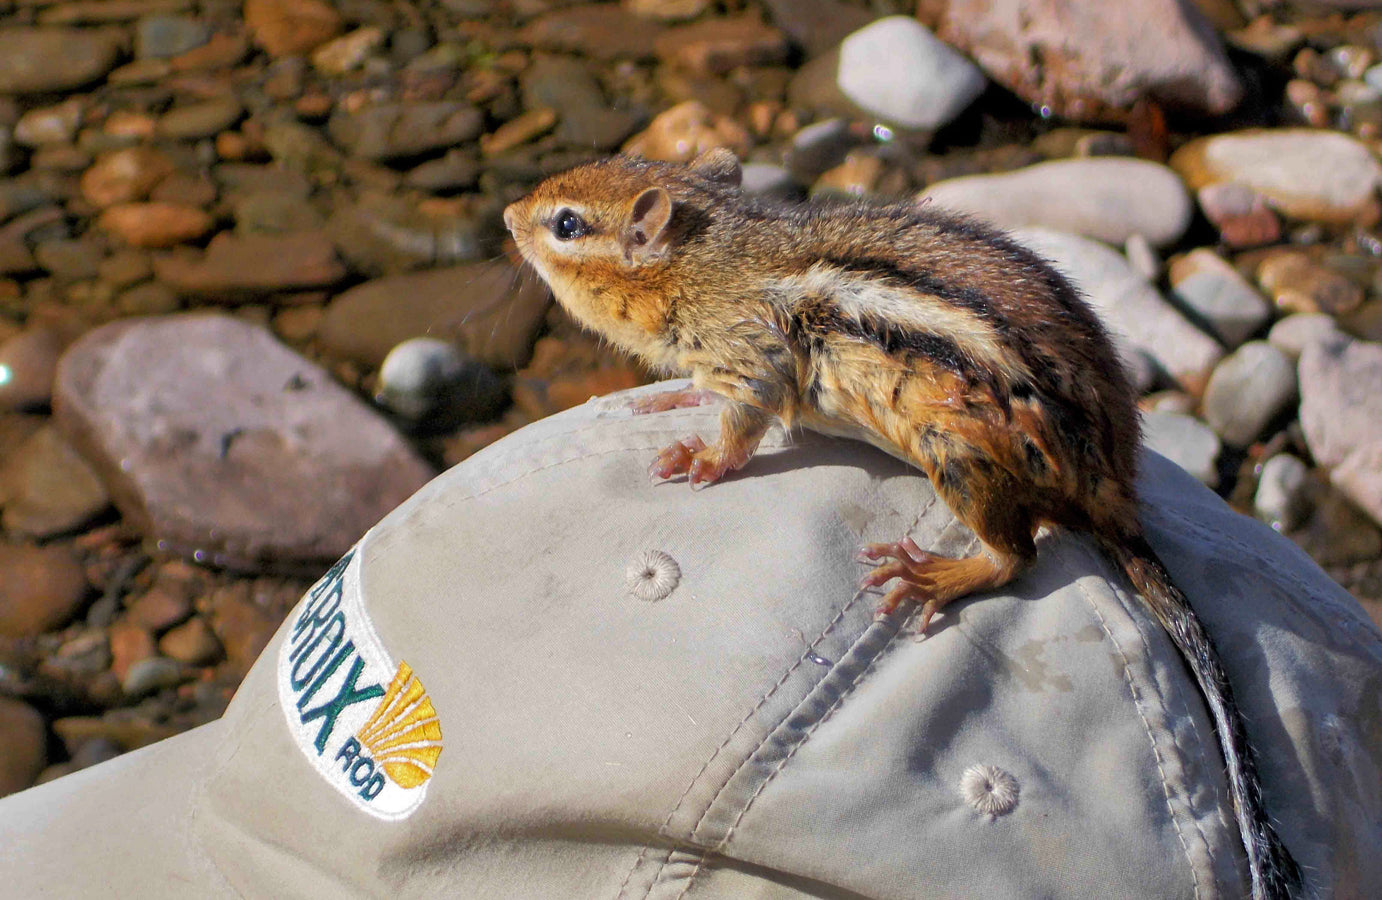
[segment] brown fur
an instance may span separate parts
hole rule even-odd
[[[1286,896],[1299,874],[1261,809],[1252,754],[1212,643],[1142,536],[1134,483],[1139,432],[1134,392],[1099,321],[1066,280],[1035,254],[987,226],[908,204],[776,207],[755,202],[738,192],[738,164],[727,151],[712,151],[688,167],[618,157],[552,177],[504,212],[520,249],[576,319],[658,368],[691,374],[697,385],[728,398],[716,443],[674,443],[653,464],[658,475],[686,474],[693,484],[711,482],[745,463],[774,419],[867,440],[920,467],[956,516],[979,536],[985,552],[965,559],[941,559],[905,541],[865,549],[879,563],[864,583],[898,582],[882,603],[884,612],[913,599],[922,604],[922,629],[941,607],[960,596],[1005,585],[1036,558],[1034,533],[1047,523],[1093,534],[1126,572],[1173,638],[1208,698],[1230,770],[1230,787],[1248,855],[1255,897]],[[566,213],[577,213],[587,230],[571,240],[557,239],[553,225]]]

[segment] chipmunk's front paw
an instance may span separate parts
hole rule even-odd
[[[631,402],[629,407],[635,415],[643,415],[706,405],[718,399],[718,395],[709,390],[692,388],[661,392],[641,397]]]

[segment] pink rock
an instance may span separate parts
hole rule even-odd
[[[1036,106],[1047,107],[1056,115],[1080,121],[1120,118],[1141,97],[1203,113],[1222,114],[1234,107],[1243,89],[1213,28],[1193,4],[1171,0],[1153,0],[1120,6],[1115,16],[1103,0],[921,0],[916,15],[948,43],[968,54],[993,78]]]
[[[266,329],[220,314],[195,314],[119,321],[90,332],[70,348],[60,364],[53,401],[58,422],[98,467],[125,517],[172,550],[221,565],[243,568],[315,566],[338,557],[370,526],[429,479],[433,472],[386,422],[318,367],[280,344]]]

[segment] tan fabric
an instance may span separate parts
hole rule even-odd
[[[389,665],[406,661],[435,707],[444,747],[415,811],[389,822],[328,784],[288,725],[296,706],[279,701],[284,660],[306,641],[296,611],[255,666],[221,722],[0,802],[5,896],[488,897],[1233,897],[1242,894],[1241,855],[1227,813],[1221,762],[1202,704],[1168,641],[1086,539],[1060,534],[1042,539],[1038,565],[1003,593],[956,603],[920,642],[900,617],[873,621],[874,596],[854,597],[856,545],[911,534],[922,547],[960,554],[973,540],[907,466],[859,444],[812,435],[772,436],[745,472],[701,492],[647,480],[650,455],[673,438],[716,431],[714,408],[631,418],[617,398],[597,401],[524,429],[436,479],[364,537],[341,583],[355,585]],[[1163,459],[1148,454],[1144,481],[1150,537],[1219,640],[1262,757],[1270,809],[1321,896],[1362,896],[1382,879],[1381,640],[1356,604],[1289,543],[1236,513]],[[966,769],[993,765],[1016,782],[1016,807],[991,818],[961,794]],[[669,569],[653,550],[675,561],[681,576],[662,600],[634,596]],[[303,711],[338,689],[329,679]]]

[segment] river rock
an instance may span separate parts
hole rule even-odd
[[[1268,334],[1267,341],[1281,350],[1293,359],[1298,359],[1306,347],[1315,343],[1330,341],[1349,340],[1348,335],[1341,330],[1332,316],[1324,313],[1299,313],[1285,317],[1274,324]]]
[[[1118,246],[1135,234],[1140,234],[1157,247],[1174,243],[1184,234],[1194,212],[1191,199],[1180,179],[1172,170],[1153,162],[1127,158],[1104,157],[1047,161],[1006,173],[951,178],[929,186],[920,196],[939,206],[985,219],[1005,228],[1043,227],[1078,234]]]
[[[1219,480],[1217,460],[1222,448],[1220,439],[1209,427],[1190,415],[1155,410],[1142,414],[1142,438],[1144,445],[1170,459],[1190,474],[1209,487],[1216,487]]]
[[[380,367],[375,401],[410,426],[438,432],[450,430],[463,423],[491,418],[508,402],[507,387],[488,366],[462,352],[453,343],[429,337],[405,340],[390,351]]]
[[[1311,453],[1320,464],[1331,467],[1330,480],[1377,521],[1382,524],[1382,344],[1357,340],[1335,339],[1306,345],[1299,362],[1300,399],[1300,422]]]
[[[546,286],[526,269],[517,272],[506,260],[474,263],[377,279],[347,290],[332,301],[321,324],[319,338],[326,351],[376,368],[393,348],[409,338],[432,336],[457,344],[471,356],[498,370],[520,369],[528,360],[535,333],[551,303]]]
[[[1340,132],[1303,128],[1275,129],[1255,129],[1209,136],[1190,141],[1171,155],[1170,164],[1194,191],[1214,183],[1233,182],[1243,184],[1264,196],[1275,209],[1290,217],[1340,225],[1377,216],[1376,190],[1382,183],[1382,166],[1362,142]]]
[[[219,641],[206,621],[200,617],[193,617],[185,623],[170,630],[159,641],[158,648],[161,653],[168,657],[193,666],[203,666],[214,662],[222,655],[222,649]]]
[[[339,557],[370,526],[429,479],[433,472],[382,419],[317,367],[280,344],[264,329],[217,313],[119,321],[88,333],[68,350],[59,369],[54,402],[59,421],[98,466],[126,518],[171,550],[219,565],[255,568],[265,564],[316,565]]]
[[[1235,268],[1208,248],[1198,248],[1173,262],[1170,268],[1170,281],[1174,294],[1183,306],[1193,310],[1229,348],[1237,347],[1263,327],[1271,318],[1271,305]]]
[[[367,275],[378,276],[426,266],[448,265],[484,256],[485,222],[475,209],[467,204],[444,201],[423,204],[396,194],[367,192],[354,203],[340,203],[327,224],[327,230],[339,251],[354,271]]]
[[[21,701],[0,695],[0,797],[28,788],[34,783],[47,762],[47,734],[43,718],[38,711]]]
[[[732,118],[716,114],[698,100],[688,100],[660,113],[644,131],[630,139],[621,151],[651,159],[675,162],[688,162],[707,150],[725,146],[741,155],[750,147],[751,141],[747,131]]]
[[[357,156],[372,160],[385,160],[409,157],[473,140],[481,133],[484,117],[479,109],[466,103],[449,101],[382,103],[352,113],[337,111],[328,121],[328,130],[333,140]]]
[[[72,142],[82,121],[84,106],[82,98],[72,98],[59,104],[30,110],[20,117],[13,130],[13,137],[16,143],[30,147],[37,147],[49,144],[67,144]]]
[[[167,156],[150,147],[139,146],[117,150],[99,157],[81,177],[80,188],[85,199],[99,208],[146,199],[160,181],[174,172],[175,166]]]
[[[1353,311],[1362,304],[1365,294],[1362,288],[1344,275],[1315,261],[1305,251],[1283,250],[1272,253],[1260,262],[1257,274],[1260,285],[1284,312],[1297,313],[1311,313],[1320,312],[1337,316]]]
[[[0,542],[0,637],[22,637],[35,635],[62,627],[76,615],[88,593],[88,584],[80,561],[69,547],[58,544],[37,545]]]
[[[51,426],[40,429],[21,445],[0,466],[0,505],[4,506],[3,525],[9,533],[43,539],[75,530],[93,519],[109,506],[110,498],[103,484],[87,462]]]
[[[654,43],[654,49],[663,62],[679,66],[701,77],[721,75],[739,67],[772,65],[782,62],[787,56],[789,45],[785,35],[777,29],[764,24],[755,14],[730,17],[711,17],[695,23],[672,28],[661,34]]]
[[[274,57],[306,54],[339,33],[342,27],[342,19],[331,4],[318,0],[245,0],[243,8],[244,21],[256,43]]]
[[[1280,239],[1282,232],[1281,221],[1268,204],[1266,197],[1248,185],[1236,182],[1219,182],[1205,185],[1196,192],[1199,204],[1207,219],[1219,229],[1221,238],[1229,247],[1246,248],[1275,243]]]
[[[1161,296],[1155,287],[1134,271],[1121,254],[1100,243],[1079,236],[1045,229],[1020,229],[1013,236],[1049,260],[1074,281],[1110,329],[1122,356],[1127,360],[1134,348],[1145,352],[1192,394],[1199,394],[1223,351],[1217,341],[1194,326]]]
[[[971,56],[987,74],[1045,112],[1078,121],[1107,119],[1129,109],[1139,99],[1146,96],[1160,103],[1212,114],[1226,113],[1237,103],[1243,88],[1214,31],[1194,4],[1171,0],[1149,0],[1122,7],[1112,16],[1104,0],[925,0],[918,7],[917,16],[944,41]]]
[[[79,87],[99,79],[114,67],[119,57],[122,39],[118,32],[99,29],[38,28],[13,27],[0,29],[0,93],[38,93],[57,92]]]
[[[891,16],[876,21],[846,37],[840,45],[836,80],[838,88],[852,103],[887,122],[910,129],[933,130],[950,122],[983,92],[987,83],[982,71],[910,16]]]
[[[1297,396],[1296,375],[1294,363],[1281,351],[1264,341],[1253,341],[1244,344],[1217,365],[1206,387],[1203,400],[1203,415],[1206,422],[1227,444],[1243,447],[1262,436],[1266,427],[1280,416]]]
[[[142,17],[135,27],[135,54],[137,58],[165,58],[177,56],[206,44],[212,33],[207,22],[188,16],[155,14]]]
[[[1308,506],[1309,468],[1299,458],[1288,453],[1281,453],[1273,456],[1262,465],[1254,498],[1254,509],[1258,516],[1279,530],[1292,530],[1300,521]]]
[[[629,58],[638,60],[651,59],[656,55],[655,44],[663,29],[657,22],[631,14],[613,3],[578,5],[563,9],[557,9],[536,18],[517,33],[520,42],[539,49],[569,53],[576,53],[602,60]]]
[[[278,295],[278,302],[292,302],[292,295],[281,293],[333,286],[344,278],[348,272],[337,257],[334,244],[321,232],[297,232],[278,235],[260,234],[239,235],[223,232],[214,236],[203,255],[193,251],[155,256],[153,262],[157,277],[183,295],[211,300],[241,302],[273,294]]]
[[[0,344],[0,411],[33,409],[47,406],[51,394],[53,378],[63,343],[56,330],[43,325],[31,325]]]
[[[116,204],[105,210],[96,221],[97,226],[117,237],[128,246],[147,249],[164,248],[201,238],[213,228],[214,220],[205,212],[197,208],[176,204],[152,202]]]
[[[243,108],[238,100],[232,97],[224,97],[174,107],[158,118],[156,126],[157,135],[162,138],[180,140],[193,140],[211,137],[231,127],[243,115]]]

